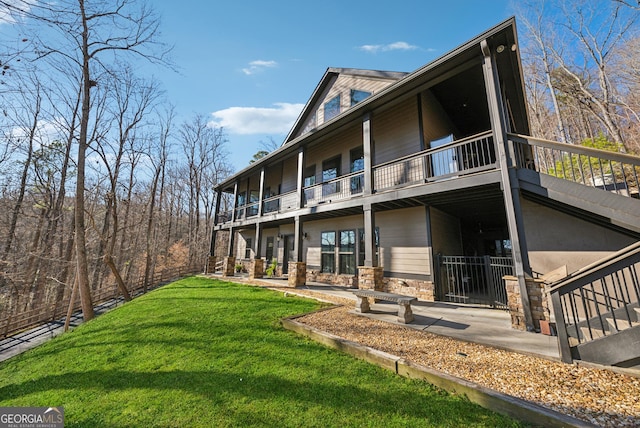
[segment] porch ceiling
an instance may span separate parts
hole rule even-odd
[[[404,208],[423,205],[431,206],[463,220],[471,220],[475,222],[482,222],[483,225],[500,227],[506,224],[506,218],[503,195],[500,185],[496,183],[472,188],[460,189],[434,194],[423,195],[415,198],[394,200],[376,205],[376,210],[380,211]]]

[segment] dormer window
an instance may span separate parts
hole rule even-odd
[[[340,113],[340,94],[325,103],[324,106],[324,122],[328,121]]]
[[[365,99],[371,95],[371,92],[364,91],[353,89],[350,92],[350,106],[353,106],[357,104]]]

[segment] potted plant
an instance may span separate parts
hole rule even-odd
[[[273,277],[276,271],[277,267],[277,259],[275,258],[274,257],[271,261],[271,262],[267,268],[266,268],[265,272],[269,278]]]

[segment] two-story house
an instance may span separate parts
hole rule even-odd
[[[286,275],[292,287],[311,281],[398,292],[429,300],[477,303],[511,310],[518,328],[537,329],[545,308],[530,279],[562,268],[568,272],[576,271],[637,242],[640,235],[640,203],[637,199],[640,158],[597,151],[529,138],[529,129],[521,64],[514,19],[509,19],[412,73],[328,68],[281,147],[223,182],[216,188],[219,203],[223,195],[231,200],[232,210],[222,211],[218,202],[212,244],[220,233],[230,234],[225,254],[211,254],[224,262],[223,274],[233,275],[234,266],[242,260],[252,276],[262,276],[265,268],[275,258],[279,275]]]

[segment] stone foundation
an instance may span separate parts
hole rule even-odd
[[[306,283],[306,262],[289,262],[288,267],[288,285],[291,287],[295,287],[304,286]]]
[[[209,274],[213,274],[215,271],[216,257],[214,256],[209,256],[207,260],[206,273]]]
[[[378,291],[385,291],[385,287],[383,275],[383,267],[372,267],[358,266],[358,289],[366,289]]]
[[[388,292],[415,297],[421,300],[428,301],[435,301],[435,291],[433,281],[425,280],[406,279],[396,278],[383,278],[384,286],[384,290]]]
[[[223,258],[223,264],[222,275],[225,277],[231,276],[231,277],[235,275],[235,270],[236,258],[232,256],[228,256]]]
[[[310,282],[316,282],[329,284],[351,288],[357,288],[358,281],[357,276],[353,275],[341,275],[329,273],[322,273],[316,270],[312,270],[307,272],[306,280]]]
[[[254,259],[250,261],[249,272],[249,279],[262,278],[263,278],[264,274],[264,260],[262,259]]]
[[[540,331],[540,321],[550,321],[550,316],[549,305],[546,291],[544,281],[527,277],[525,279],[529,301],[533,324],[536,331]],[[506,287],[508,306],[511,317],[511,324],[514,329],[526,331],[527,329],[519,286],[517,278],[512,276],[507,276],[503,278]]]

